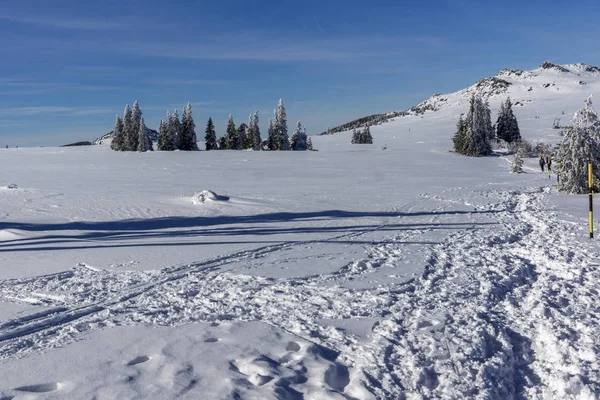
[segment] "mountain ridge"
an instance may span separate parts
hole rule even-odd
[[[488,101],[493,98],[511,96],[511,89],[515,88],[514,92],[524,98],[513,98],[513,102],[517,107],[530,103],[534,100],[523,96],[521,92],[529,92],[536,93],[542,90],[546,92],[554,90],[558,92],[570,89],[557,86],[557,80],[571,79],[580,86],[587,85],[585,78],[593,77],[600,81],[600,68],[595,66],[583,63],[567,64],[558,65],[545,60],[538,68],[528,71],[517,69],[502,69],[494,76],[483,78],[467,88],[448,94],[437,93],[425,100],[406,110],[395,111],[365,116],[337,126],[317,135],[327,135],[346,131],[370,125],[380,125],[390,122],[396,118],[414,115],[420,116],[429,112],[436,112],[447,106],[465,103],[473,94],[481,96],[484,100]]]

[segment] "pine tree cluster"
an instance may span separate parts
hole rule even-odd
[[[372,136],[370,132],[370,127],[368,124],[365,128],[361,129],[353,129],[353,133],[351,143],[354,144],[372,144],[373,140]]]
[[[557,170],[560,180],[560,186],[561,190],[571,193],[587,193],[588,189],[588,163],[592,162],[594,166],[593,173],[593,179],[595,183],[600,181],[600,171],[597,166],[600,161],[600,119],[593,106],[591,95],[585,102],[584,108],[577,112],[574,116],[572,122],[572,126],[565,129],[563,140],[559,147],[555,157]]]
[[[213,121],[209,118],[205,132],[205,144],[206,150],[241,150],[246,149],[263,150],[264,144],[270,150],[313,150],[311,141],[306,135],[306,130],[299,121],[291,140],[288,136],[287,120],[286,111],[282,100],[280,99],[272,120],[269,120],[269,131],[266,143],[262,142],[259,125],[259,111],[250,114],[247,124],[243,123],[237,128],[230,113],[225,136],[217,138]],[[161,151],[170,151],[179,150],[188,151],[199,150],[197,145],[196,126],[192,116],[192,108],[189,102],[184,108],[181,121],[177,109],[172,114],[168,110],[165,118],[159,122],[157,149]],[[123,119],[117,115],[111,148],[117,151],[142,151],[153,150],[151,140],[144,122],[137,100],[131,109],[128,104],[125,109]]]
[[[157,149],[161,151],[172,151],[176,150],[189,151],[194,151],[199,150],[197,144],[197,136],[195,130],[195,123],[192,114],[192,108],[189,102],[184,108],[181,122],[177,110],[172,114],[168,110],[166,116],[166,120],[161,120],[159,124],[159,132]]]
[[[488,103],[483,101],[481,97],[473,95],[470,101],[469,110],[464,120],[462,114],[457,124],[457,131],[454,136],[453,140],[454,144],[454,150],[458,153],[470,156],[483,156],[491,154],[491,148],[490,141],[494,138],[494,133],[491,121],[491,114]]]
[[[248,123],[242,123],[237,129],[236,127],[231,114],[230,114],[225,135],[217,140],[214,130],[214,126],[211,119],[209,119],[206,132],[206,150],[212,150],[216,149],[225,150],[239,150],[250,149],[258,151],[263,149],[263,143],[260,132],[259,123],[259,112],[257,111],[249,116]],[[268,150],[276,151],[281,150],[306,150],[309,148],[305,128],[298,122],[298,127],[297,132],[294,132],[295,136],[290,139],[288,135],[287,118],[285,107],[282,100],[280,99],[277,107],[274,111],[273,119],[269,119],[268,135],[265,145]]]
[[[135,101],[131,109],[128,104],[125,108],[123,118],[117,115],[112,137],[111,149],[115,151],[135,151],[144,152],[153,150],[152,142],[149,138],[147,128],[142,117],[142,112],[137,101]]]
[[[496,132],[497,138],[505,141],[509,143],[517,142],[521,141],[521,136],[517,120],[513,112],[510,97],[501,105],[496,124]]]

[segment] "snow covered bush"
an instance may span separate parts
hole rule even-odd
[[[228,201],[230,197],[218,195],[214,192],[209,190],[202,190],[204,191],[196,192],[192,197],[192,204],[204,204],[208,202],[219,201]]]
[[[509,143],[505,142],[505,148],[509,150],[510,153],[516,153],[517,151],[521,151],[521,157],[528,158],[534,157],[538,157],[541,155],[550,155],[553,151],[552,145],[542,142],[535,142],[524,140],[519,140],[521,141]]]
[[[553,122],[552,128],[555,129],[559,129],[561,128],[560,123],[560,118],[555,118]]]
[[[305,128],[302,125],[298,120],[296,130],[294,131],[290,140],[291,148],[293,150],[307,150],[307,137]]]
[[[519,147],[515,153],[514,152],[514,157],[511,170],[512,173],[523,173],[523,162],[521,154],[521,150]]]
[[[598,162],[600,162],[600,120],[598,115],[592,105],[592,95],[585,102],[584,108],[577,112],[572,119],[573,126],[565,129],[564,137],[562,142],[555,157],[557,166],[557,170],[561,183],[561,190],[570,193],[587,193],[588,189],[588,163],[592,162],[594,166],[593,175],[594,182],[598,182],[600,178],[598,166]]]

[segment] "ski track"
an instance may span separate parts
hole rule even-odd
[[[268,278],[243,274],[248,260],[317,243],[324,240],[283,243],[243,251],[192,264],[178,265],[151,272],[97,270],[83,264],[69,271],[32,278],[0,280],[0,299],[44,306],[49,309],[0,324],[0,360],[7,360],[77,340],[86,332],[112,326],[146,323],[163,325],[226,320],[260,320],[313,343],[334,369],[347,376],[349,368],[358,372],[359,384],[380,399],[453,399],[598,398],[600,394],[599,340],[600,310],[594,299],[598,297],[599,266],[591,261],[598,258],[590,246],[572,239],[576,226],[558,220],[543,207],[549,190],[509,191],[481,188],[473,195],[470,189],[455,189],[449,202],[441,195],[422,194],[423,201],[432,200],[442,203],[438,210],[457,206],[457,192],[462,206],[469,205],[480,211],[494,211],[488,218],[496,224],[480,229],[457,226],[441,244],[431,246],[424,275],[397,285],[382,285],[369,289],[346,289],[340,283],[365,278],[382,267],[395,265],[403,259],[403,242],[417,242],[430,228],[399,231],[390,243],[368,247],[365,259],[352,262],[335,272],[301,278]],[[377,318],[370,341],[360,340],[342,329],[322,324],[318,320]],[[324,241],[351,240],[386,227],[382,225],[373,229],[332,237]],[[350,380],[328,382],[335,392],[343,395]],[[438,221],[445,216],[433,214],[427,222]],[[410,209],[420,202],[405,205]]]

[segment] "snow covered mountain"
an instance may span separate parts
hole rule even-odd
[[[591,94],[600,93],[600,68],[582,63],[558,65],[545,61],[539,68],[529,71],[513,69],[502,69],[497,75],[483,79],[469,87],[451,94],[436,94],[408,110],[378,114],[361,118],[331,129],[323,134],[347,131],[359,126],[388,123],[402,117],[413,116],[422,116],[441,111],[456,113],[456,120],[461,113],[467,111],[469,99],[474,93],[489,101],[493,113],[496,113],[501,102],[510,97],[515,107],[515,114],[522,117],[533,115],[534,119],[540,120],[550,128],[555,118],[560,118],[563,125],[567,124],[573,112],[581,107],[585,98]]]

